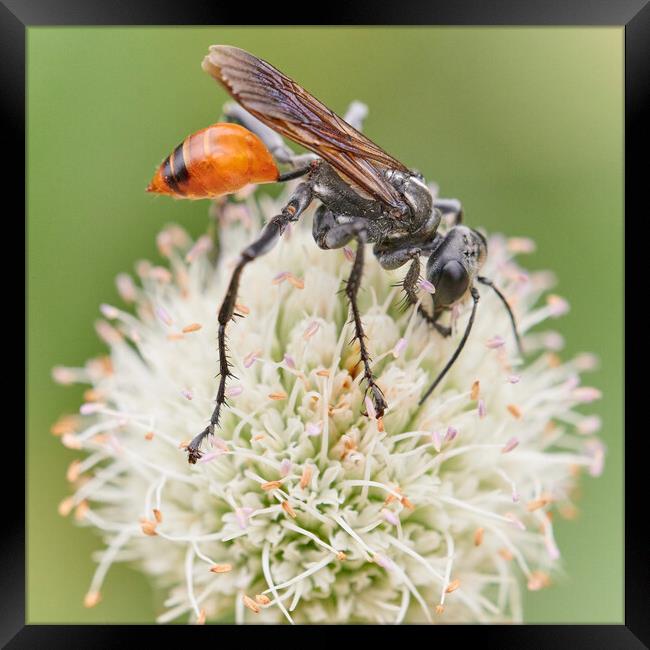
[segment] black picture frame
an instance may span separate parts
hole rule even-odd
[[[625,216],[639,214],[639,219],[630,218],[625,229],[626,301],[625,340],[642,341],[645,334],[632,331],[641,321],[628,312],[633,295],[638,300],[646,293],[635,285],[642,277],[634,262],[643,258],[644,239],[636,233],[646,216],[641,194],[647,182],[647,128],[643,128],[650,92],[650,0],[485,0],[454,0],[419,3],[407,1],[384,3],[330,1],[297,9],[287,4],[255,8],[255,23],[308,24],[305,8],[312,8],[334,25],[392,25],[605,25],[625,27]],[[17,197],[25,186],[25,58],[26,28],[39,25],[241,25],[250,14],[246,7],[193,0],[145,2],[122,0],[1,0],[0,5],[0,87],[3,140],[3,179],[5,188]],[[483,647],[552,648],[641,648],[650,645],[650,571],[648,538],[644,535],[645,511],[645,460],[642,447],[645,429],[628,426],[637,422],[634,411],[642,401],[643,380],[632,379],[626,363],[625,437],[625,622],[620,625],[439,626],[426,632],[432,643],[468,643],[473,636]],[[191,644],[195,640],[223,643],[225,635],[243,632],[230,627],[162,626],[123,626],[25,625],[25,501],[13,497],[16,482],[12,480],[5,494],[0,577],[0,643],[9,648],[115,647],[154,643],[159,639]],[[377,628],[356,625],[345,630],[345,642],[364,639]],[[15,211],[5,215],[5,226],[20,226]],[[282,635],[311,635],[311,627],[302,627]],[[5,443],[5,451],[13,462],[21,455]],[[268,628],[248,626],[244,633],[265,632]],[[402,627],[394,633],[422,632]],[[305,642],[313,642],[313,637],[304,636]]]

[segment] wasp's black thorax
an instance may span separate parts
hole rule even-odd
[[[424,182],[422,178],[412,173],[407,173],[396,170],[387,170],[385,174],[387,179],[399,192],[403,198],[406,209],[403,217],[407,224],[408,232],[412,233],[419,229],[431,215],[433,207],[433,198],[429,189]]]
[[[310,174],[310,181],[314,194],[335,216],[337,223],[341,224],[361,218],[367,219],[368,225],[367,242],[374,242],[388,238],[400,238],[418,231],[431,215],[433,207],[433,199],[426,185],[413,175],[390,169],[386,173],[387,178],[403,197],[403,204],[400,210],[396,210],[375,199],[365,197],[353,188],[327,163],[319,161]]]
[[[328,209],[338,216],[359,218],[376,219],[380,217],[382,210],[382,205],[375,200],[364,197],[353,189],[329,164],[319,160],[319,164],[315,165],[310,173],[310,181],[314,196],[320,200]]]

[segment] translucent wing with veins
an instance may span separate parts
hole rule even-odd
[[[403,203],[399,193],[386,179],[384,172],[388,169],[408,172],[407,168],[325,106],[300,86],[268,63],[241,49],[222,45],[213,45],[202,63],[203,69],[220,82],[234,99],[250,113],[273,130],[316,153],[330,164],[355,187],[391,207],[398,208]]]

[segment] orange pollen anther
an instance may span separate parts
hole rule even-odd
[[[95,607],[101,600],[101,596],[100,592],[96,591],[91,591],[86,594],[83,601],[84,607],[89,608]]]
[[[410,510],[414,510],[415,508],[414,504],[405,496],[403,496],[400,500],[401,504],[406,508]]]
[[[75,510],[74,517],[76,521],[82,521],[90,508],[88,503],[86,500],[82,500],[77,506]]]
[[[66,478],[68,482],[73,482],[77,480],[80,474],[79,467],[81,463],[79,459],[75,459],[69,464],[66,474]]]
[[[213,565],[210,569],[211,572],[219,574],[228,572],[232,570],[232,565],[230,564],[224,563],[226,564],[219,564]]]
[[[507,409],[511,415],[517,419],[519,419],[522,417],[522,413],[519,407],[513,404],[508,404]]]
[[[146,535],[151,536],[157,536],[156,527],[156,523],[149,520],[145,520],[141,525],[142,532]]]
[[[312,477],[313,471],[312,467],[308,464],[304,469],[299,484],[302,489],[305,489],[310,482]]]
[[[502,548],[498,550],[498,552],[499,556],[503,559],[507,561],[511,561],[513,559],[513,555],[511,551],[505,548]]]
[[[304,289],[305,283],[304,285],[304,280],[293,275],[293,274],[289,273],[287,276],[287,279],[290,283],[293,286],[298,289]]]
[[[60,436],[66,433],[74,433],[75,431],[78,420],[75,416],[62,416],[57,422],[53,424],[50,430],[52,434],[56,436]]]
[[[283,482],[276,480],[275,481],[271,481],[267,482],[261,484],[261,488],[265,491],[269,491],[277,489],[281,487]]]
[[[541,589],[550,585],[550,579],[547,574],[542,571],[537,570],[532,572],[528,581],[527,587],[531,591],[536,591]]]
[[[460,587],[460,580],[456,579],[451,582],[448,585],[446,589],[446,593],[451,593],[456,590]]]
[[[58,507],[58,514],[61,516],[66,517],[71,511],[74,505],[74,497],[70,496],[61,501]]]
[[[285,512],[291,517],[295,519],[297,515],[295,511],[287,500],[282,502],[282,507]]]
[[[84,392],[83,397],[85,402],[92,402],[101,401],[102,397],[102,393],[96,389],[89,389]]]
[[[246,595],[243,595],[243,601],[245,606],[252,611],[257,614],[260,612],[260,608],[258,604],[253,599]]]
[[[529,501],[526,506],[528,512],[532,512],[539,509],[544,507],[549,503],[549,499],[544,498],[540,498],[535,500]]]

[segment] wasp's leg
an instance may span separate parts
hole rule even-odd
[[[278,162],[292,165],[294,170],[282,174],[278,177],[277,182],[285,182],[302,176],[309,172],[311,168],[310,163],[317,159],[317,156],[311,154],[303,155],[297,155],[286,145],[282,137],[236,103],[228,103],[224,105],[224,114],[229,121],[239,124],[258,136],[273,156]]]
[[[387,404],[381,390],[375,381],[370,364],[371,360],[365,342],[366,336],[364,332],[357,301],[357,297],[361,284],[363,269],[366,232],[362,221],[356,235],[357,247],[352,269],[346,284],[346,294],[350,303],[355,329],[355,338],[359,341],[360,359],[364,367],[364,377],[367,383],[367,389],[371,394],[377,419],[383,417]]]
[[[402,304],[404,308],[417,303],[416,287],[420,278],[420,256],[422,253],[422,249],[411,244],[407,244],[403,248],[382,250],[375,246],[373,251],[379,262],[382,267],[388,270],[397,269],[411,260],[411,264],[402,282],[402,287],[405,294]]]
[[[239,284],[242,272],[245,266],[258,257],[270,251],[277,242],[289,223],[297,221],[300,215],[311,203],[313,195],[311,187],[308,183],[301,183],[290,200],[280,214],[272,218],[266,225],[257,239],[244,249],[232,274],[226,295],[219,310],[218,321],[219,374],[220,378],[215,407],[210,420],[210,424],[190,442],[187,448],[189,462],[193,464],[201,457],[200,445],[206,436],[214,434],[214,430],[218,426],[221,410],[226,401],[225,392],[227,378],[232,375],[230,371],[231,365],[227,357],[226,334],[226,326],[235,314],[235,306]]]
[[[281,163],[290,164],[295,167],[303,167],[319,157],[315,154],[297,154],[286,145],[282,137],[235,102],[229,102],[224,105],[223,110],[225,116],[228,121],[238,123],[257,135],[263,142],[277,161]],[[361,131],[363,121],[369,112],[366,105],[358,101],[352,101],[343,119],[356,129]]]
[[[349,106],[347,111],[344,116],[344,120],[354,128],[359,131],[362,131],[363,120],[368,116],[368,109],[367,105],[359,101],[355,100]]]
[[[434,309],[433,315],[429,314],[422,305],[418,305],[418,313],[430,326],[434,327],[439,334],[446,338],[450,336],[452,332],[451,327],[442,325],[436,321],[445,309]]]
[[[443,238],[437,231],[441,217],[440,211],[434,210],[429,218],[416,232],[394,240],[387,239],[374,245],[373,251],[381,266],[387,270],[397,269],[411,260],[410,267],[404,278],[402,284],[405,294],[403,303],[405,307],[417,302],[416,288],[420,277],[420,255],[431,255]]]
[[[447,199],[439,198],[434,201],[434,207],[441,211],[443,216],[451,215],[451,225],[454,226],[461,224],[463,221],[463,210],[461,202],[457,199]]]
[[[341,224],[337,220],[336,215],[322,204],[316,211],[313,222],[312,234],[315,241],[320,248],[326,250],[340,248],[357,238],[357,234],[366,230],[366,219],[358,218],[353,221]]]
[[[399,248],[389,248],[385,246],[374,245],[373,252],[382,267],[387,270],[393,270],[402,266],[408,262],[417,258],[422,254],[422,248],[411,242],[410,242]]]
[[[375,254],[383,268],[390,269],[398,268],[411,259],[411,265],[403,280],[402,285],[405,293],[404,300],[405,307],[417,303],[416,287],[420,276],[420,263],[419,258],[421,254],[430,254],[433,244],[424,244],[424,248],[417,248],[407,245],[400,249],[386,250],[378,250],[375,245]],[[434,314],[430,315],[420,303],[417,309],[420,316],[445,338],[451,335],[451,328],[436,322],[442,313],[442,309],[434,310]]]
[[[373,404],[378,418],[382,417],[387,407],[385,399],[381,390],[376,383],[370,364],[371,360],[365,343],[366,336],[364,332],[357,301],[358,292],[361,285],[364,261],[364,250],[366,238],[366,220],[361,218],[342,224],[337,223],[335,215],[324,206],[320,206],[314,218],[313,231],[314,238],[319,247],[325,249],[341,248],[354,239],[357,241],[357,249],[351,272],[346,282],[345,292],[350,303],[355,330],[354,339],[359,340],[360,352],[360,361],[364,367],[364,375],[368,389],[372,393]]]

